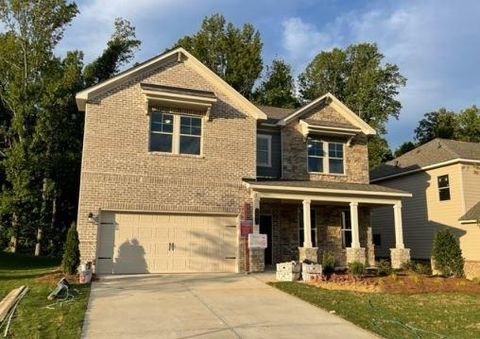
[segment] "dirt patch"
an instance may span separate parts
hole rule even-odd
[[[476,293],[480,294],[480,284],[461,278],[447,278],[430,276],[415,274],[395,274],[384,277],[355,277],[346,274],[342,275],[333,274],[328,280],[324,278],[308,283],[322,288],[336,290],[344,290],[362,292],[380,292],[400,294],[410,294],[440,292],[457,292]]]
[[[70,282],[74,283],[78,283],[78,276],[76,275],[66,275],[62,272],[60,271],[56,271],[54,272],[45,274],[35,279],[35,281],[42,283],[55,284],[62,278],[64,277]]]

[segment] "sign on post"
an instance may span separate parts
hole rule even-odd
[[[253,232],[253,224],[252,220],[242,220],[241,223],[240,227],[241,237],[246,237],[251,233]]]
[[[252,234],[248,234],[248,248],[263,248],[263,249],[267,248],[267,234],[258,234],[250,233]]]

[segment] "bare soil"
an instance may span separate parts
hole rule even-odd
[[[397,294],[411,294],[441,292],[460,292],[480,294],[480,284],[463,278],[446,278],[435,276],[420,275],[411,273],[413,274],[394,274],[383,277],[372,276],[358,277],[346,274],[334,274],[327,278],[324,277],[308,283],[325,289],[338,290],[343,290],[372,293],[375,292],[381,292]]]

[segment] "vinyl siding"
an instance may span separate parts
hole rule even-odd
[[[480,199],[480,164],[475,165],[469,164],[463,164],[461,167],[463,175],[463,181],[465,200],[465,207],[467,211],[477,203]]]
[[[461,226],[458,219],[463,213],[462,183],[460,165],[456,164],[423,172],[420,172],[402,177],[380,182],[379,184],[393,188],[401,189],[412,193],[414,197],[403,199],[403,206],[402,210],[405,246],[411,249],[412,258],[426,259],[430,257],[433,239],[437,231],[446,227],[459,237],[462,247],[465,240],[465,227]],[[377,208],[372,212],[372,229],[374,234],[381,234],[382,246],[376,247],[377,256],[389,256],[389,248],[394,247],[395,242],[394,235],[394,225],[392,208]],[[447,201],[440,201],[438,194],[437,176],[449,174],[449,182],[451,199]]]

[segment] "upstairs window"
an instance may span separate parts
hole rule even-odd
[[[257,166],[266,167],[271,167],[271,135],[262,134],[258,134],[257,137]]]
[[[150,131],[149,152],[160,152],[177,154],[201,155],[202,118],[198,117],[185,115],[178,115],[165,112],[156,111],[152,111],[150,117]]]
[[[439,200],[442,201],[450,200],[450,199],[449,176],[447,175],[442,175],[444,176],[439,176],[437,179],[438,184],[439,196]]]
[[[336,142],[327,142],[313,137],[309,137],[307,141],[308,164],[307,162],[308,172],[312,172],[332,174],[344,174],[345,171],[344,166],[344,144]]]

